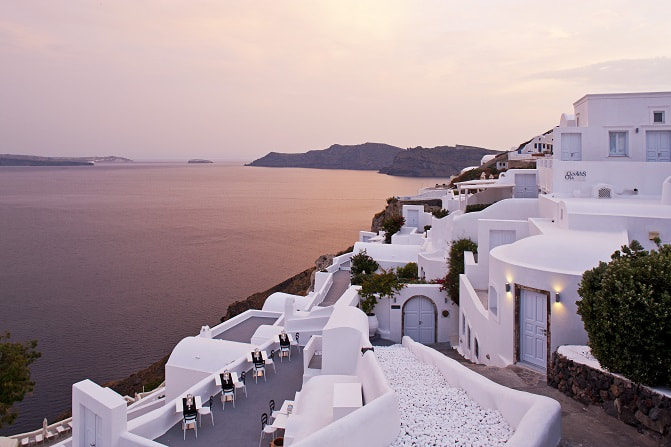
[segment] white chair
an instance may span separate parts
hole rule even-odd
[[[238,389],[243,389],[245,393],[246,398],[247,397],[246,380],[246,372],[242,371],[237,382],[235,382],[235,387],[236,393]]]
[[[185,414],[183,418],[183,429],[184,439],[185,441],[186,432],[189,428],[193,428],[195,432],[197,439],[197,417],[198,413],[193,413],[191,414]]]
[[[266,380],[265,367],[265,361],[260,361],[262,362],[258,362],[254,363],[253,368],[253,373],[255,380],[256,383],[258,383],[258,375],[262,375],[264,379],[265,382]]]
[[[268,365],[272,365],[275,373],[276,375],[276,369],[274,359],[275,350],[271,350],[271,352],[268,358],[265,362]]]
[[[262,441],[265,434],[271,434],[275,439],[275,433],[277,429],[278,428],[271,426],[273,425],[268,425],[268,415],[267,413],[263,413],[261,417],[262,428],[261,435],[259,443],[259,447],[261,446]]]
[[[290,361],[291,359],[291,352],[290,345],[280,345],[280,356],[282,363],[283,361],[283,357],[287,356],[289,359]]]
[[[272,398],[269,402],[270,419],[271,417],[273,421],[274,420],[280,412],[279,410],[275,410],[275,402]]]
[[[224,389],[223,388],[221,397],[222,405],[222,409],[225,410],[225,402],[228,400],[232,400],[233,406],[235,409],[235,387],[234,387],[230,389]]]
[[[208,405],[206,406],[205,404],[198,410],[199,422],[202,428],[202,416],[206,415],[204,416],[210,415],[212,424],[214,426],[213,414],[212,412],[213,396],[210,396]]]

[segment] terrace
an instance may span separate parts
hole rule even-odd
[[[269,413],[269,399],[275,400],[278,410],[284,400],[293,400],[296,392],[300,390],[302,385],[303,363],[302,353],[296,347],[292,347],[291,360],[285,358],[281,361],[275,358],[276,374],[271,366],[267,366],[266,375],[266,381],[261,378],[256,382],[249,373],[246,380],[247,398],[243,390],[238,390],[234,408],[231,402],[227,402],[225,410],[222,409],[222,404],[218,395],[214,397],[212,408],[214,427],[209,415],[203,417],[198,428],[197,438],[193,430],[187,430],[185,441],[181,420],[167,432],[154,441],[166,445],[173,445],[177,444],[189,447],[220,445],[251,446],[258,446],[261,430],[261,425],[260,421],[262,413]],[[271,437],[267,434],[266,439],[270,443]]]

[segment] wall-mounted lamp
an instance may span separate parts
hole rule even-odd
[[[560,302],[560,294],[558,291],[555,295],[555,302],[558,303]]]
[[[510,292],[511,290],[511,284],[508,282],[505,283],[505,288],[506,292]]]

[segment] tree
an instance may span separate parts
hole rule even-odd
[[[371,257],[367,253],[365,249],[350,258],[350,271],[351,279],[350,281],[352,285],[361,285],[366,277],[372,275],[378,270],[379,264]]]
[[[36,339],[22,344],[9,341],[11,334],[7,331],[4,335],[0,333],[0,428],[5,424],[12,424],[17,417],[17,413],[10,410],[14,403],[22,401],[25,395],[34,389],[34,382],[30,381],[30,374],[29,365],[41,356],[41,353],[35,350],[37,343]]]
[[[609,263],[602,262],[595,268],[584,273],[578,291],[582,299],[577,302],[578,314],[582,317],[593,355],[598,359],[601,365],[611,371],[622,374],[636,382],[652,386],[658,385],[671,386],[671,245],[658,245],[658,250],[646,251],[635,239],[628,247],[624,246],[613,254]]]
[[[361,309],[367,314],[371,314],[377,302],[378,298],[394,298],[392,297],[407,285],[401,283],[398,277],[392,269],[388,270],[389,271],[384,270],[380,273],[366,277],[359,292],[361,298],[360,305]]]
[[[385,243],[390,244],[392,235],[398,232],[402,228],[405,223],[405,219],[400,215],[392,215],[384,220],[381,226],[385,233]]]
[[[470,251],[477,255],[477,244],[468,238],[453,241],[450,250],[448,261],[448,272],[445,278],[442,288],[443,290],[447,291],[448,295],[455,304],[459,305],[459,275],[464,273],[464,251]]]

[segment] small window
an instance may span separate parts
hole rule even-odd
[[[496,289],[492,286],[490,286],[489,289],[488,302],[488,306],[489,310],[493,315],[497,315],[498,313],[498,295]]]
[[[479,345],[478,340],[476,337],[474,341],[475,351],[475,355],[476,359],[479,359]]]
[[[537,149],[538,144],[536,143],[534,143],[534,149]]]
[[[465,316],[462,312],[462,335],[465,334],[466,328],[466,323]]]
[[[665,115],[664,111],[654,111],[653,114],[653,123],[665,123]]]
[[[609,133],[609,156],[628,156],[628,132],[614,131]]]
[[[467,346],[469,353],[471,350],[471,330],[470,326],[468,326],[467,333]]]

